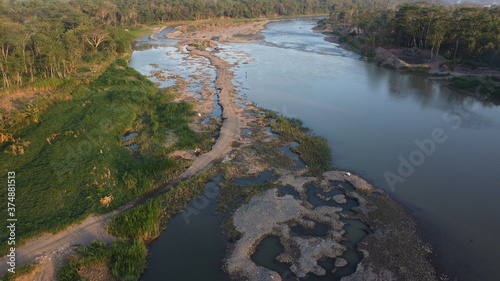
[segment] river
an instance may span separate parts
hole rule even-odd
[[[497,171],[500,166],[500,108],[492,103],[481,101],[446,88],[442,82],[385,69],[370,63],[359,60],[359,56],[324,40],[324,35],[311,32],[316,20],[311,18],[270,23],[263,32],[265,39],[262,43],[224,45],[221,56],[231,55],[236,56],[242,51],[251,54],[251,60],[236,67],[236,80],[240,82],[240,95],[264,108],[273,109],[287,116],[299,118],[317,134],[326,138],[331,145],[334,166],[355,172],[389,193],[396,200],[404,204],[418,221],[425,239],[432,244],[437,254],[436,262],[440,270],[458,280],[499,280],[500,243],[497,238],[500,231],[500,175]],[[175,47],[157,46],[133,52],[130,65],[146,75],[152,70],[151,63],[160,63],[167,67],[181,67],[177,75],[187,71],[174,53]],[[171,52],[170,58],[164,52]]]

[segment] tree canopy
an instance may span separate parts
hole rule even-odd
[[[360,9],[350,12],[351,16],[346,20],[345,15],[349,10],[336,11],[330,16],[331,20],[346,27],[358,27],[359,34],[364,37],[373,45],[395,47],[399,46],[431,49],[431,56],[442,55],[449,59],[466,61],[474,63],[500,67],[500,7],[437,6],[422,2],[411,4],[404,4],[395,9],[384,9],[376,8]]]
[[[334,13],[338,9],[348,7],[394,7],[399,3],[408,2],[406,0],[245,0],[0,0],[0,74],[2,78],[1,88],[7,88],[13,85],[23,85],[43,79],[67,77],[77,71],[82,62],[97,62],[113,53],[121,53],[129,51],[130,36],[126,30],[142,24],[161,23],[178,20],[195,20],[211,18],[247,18]],[[344,17],[353,16],[346,13]]]

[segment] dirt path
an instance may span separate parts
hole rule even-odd
[[[135,200],[113,212],[98,216],[91,216],[80,223],[69,227],[65,230],[55,234],[44,234],[28,241],[16,249],[16,269],[20,266],[38,261],[40,265],[33,273],[29,275],[29,280],[39,281],[56,280],[56,270],[63,263],[64,259],[72,250],[72,246],[89,244],[95,240],[110,242],[116,239],[106,232],[106,226],[114,215],[125,211],[167,191],[182,181],[193,177],[210,167],[213,163],[221,161],[228,155],[232,148],[233,142],[239,140],[242,127],[246,124],[234,102],[232,95],[234,91],[232,65],[208,52],[192,49],[192,53],[208,58],[216,70],[217,77],[215,81],[215,85],[219,92],[219,102],[223,109],[223,122],[218,140],[210,151],[196,158],[190,167],[169,184],[155,190],[141,198]],[[6,255],[0,261],[0,276],[6,273],[8,268]]]
[[[180,175],[180,178],[189,178],[199,173],[210,166],[215,162],[222,161],[225,156],[231,151],[233,142],[239,140],[241,133],[241,129],[246,123],[237,111],[232,95],[234,92],[234,87],[232,80],[234,77],[232,70],[231,72],[232,65],[207,51],[201,51],[189,48],[193,54],[203,56],[209,59],[212,65],[216,67],[216,74],[215,87],[218,91],[219,98],[219,102],[223,110],[222,113],[223,124],[220,130],[220,135],[216,143],[212,148],[212,150],[200,156],[184,173]]]
[[[16,269],[23,265],[32,263],[38,261],[40,265],[29,279],[33,281],[39,281],[56,280],[56,270],[62,263],[66,255],[70,253],[71,249],[75,246],[82,245],[87,245],[95,240],[99,240],[107,242],[112,242],[115,238],[110,235],[106,232],[105,227],[109,220],[115,213],[111,212],[100,216],[90,216],[80,223],[69,227],[65,230],[56,234],[51,234],[47,233],[30,240],[17,249],[16,247]],[[8,266],[6,265],[7,259],[3,257],[0,262],[0,275],[6,274]]]

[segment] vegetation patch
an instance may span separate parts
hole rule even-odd
[[[221,184],[221,195],[217,207],[217,212],[223,213],[235,207],[246,203],[254,196],[260,194],[265,191],[274,187],[274,185],[269,182],[261,184],[251,184],[247,186],[242,186],[231,182],[235,179],[225,179]]]
[[[326,140],[321,137],[312,135],[308,128],[303,127],[301,121],[297,119],[291,119],[278,115],[274,112],[266,110],[265,117],[273,120],[271,123],[272,131],[278,134],[286,141],[290,142],[294,141],[299,143],[299,146],[292,148],[292,151],[298,153],[300,157],[306,164],[311,174],[318,175],[324,172],[332,169],[331,164],[331,150]]]
[[[214,31],[226,28],[238,27],[253,22],[252,20],[244,19],[217,19],[215,20],[210,20],[201,22],[197,22],[186,25],[179,28],[184,33],[188,32],[207,31]]]
[[[204,41],[192,43],[189,44],[189,46],[195,47],[197,49],[202,51],[206,49],[207,48],[212,47],[217,45],[218,44],[214,42],[209,40],[204,40]]]
[[[14,281],[18,278],[29,274],[33,272],[39,265],[38,263],[31,263],[33,264],[28,264],[15,269],[16,272],[17,273],[13,274],[9,272],[4,276],[1,279],[0,277],[0,281]]]
[[[158,184],[173,178],[181,172],[187,162],[177,162],[164,156],[175,149],[195,148],[205,140],[188,127],[189,118],[193,113],[191,104],[184,102],[176,103],[172,102],[173,95],[166,90],[158,90],[154,84],[134,70],[128,67],[126,61],[119,59],[92,83],[79,85],[72,94],[72,99],[58,102],[39,115],[39,121],[25,126],[11,126],[11,132],[2,134],[0,145],[0,169],[2,173],[16,171],[17,200],[24,203],[17,205],[18,219],[24,222],[16,229],[18,240],[22,241],[43,231],[56,232],[92,213],[108,212],[145,193]],[[122,135],[131,130],[138,133],[137,149],[133,152],[121,144]],[[166,137],[176,134],[177,141],[167,149],[164,145]],[[7,232],[0,235],[2,250],[6,250]],[[4,201],[0,205],[5,209],[8,202]]]
[[[264,142],[257,140],[251,145],[239,148],[234,162],[230,164],[220,164],[211,168],[199,176],[187,181],[182,182],[164,194],[150,201],[143,205],[113,217],[108,229],[111,234],[128,240],[139,239],[145,241],[150,241],[156,238],[167,224],[171,217],[179,213],[195,198],[202,195],[207,182],[214,178],[218,173],[224,176],[218,184],[221,193],[217,205],[216,213],[223,214],[222,225],[224,236],[234,240],[240,238],[240,234],[234,227],[231,216],[238,206],[246,203],[253,197],[275,187],[273,182],[244,186],[233,183],[235,178],[248,175],[246,171],[249,166],[242,164],[247,160],[257,161],[256,165],[260,167],[272,167],[276,169],[290,169],[293,165],[293,161],[278,150],[279,146],[286,145],[293,141],[301,143],[295,150],[317,174],[329,169],[331,160],[329,147],[324,139],[311,135],[309,130],[303,127],[301,122],[296,119],[288,119],[268,111],[259,122],[264,123],[271,123],[272,131],[281,135],[276,140]],[[324,152],[326,157],[320,156]]]
[[[462,77],[453,77],[449,85],[450,87],[461,90],[464,90],[468,92],[479,94],[483,96],[496,98],[500,98],[500,78],[496,77],[483,77],[467,76]]]
[[[108,231],[113,235],[123,238],[134,239],[140,239],[144,241],[151,241],[158,237],[171,217],[178,213],[187,206],[192,199],[202,194],[206,183],[214,177],[218,172],[220,168],[211,168],[202,174],[188,181],[184,181],[164,194],[142,205],[113,217],[108,227]]]
[[[133,209],[115,216],[113,218],[108,226],[108,232],[115,236],[125,238],[136,239],[140,239],[144,241],[148,241],[158,237],[161,231],[161,223],[163,220],[163,210],[160,197],[158,197],[142,205],[134,208]]]
[[[94,242],[88,246],[76,250],[76,254],[69,257],[67,263],[59,269],[58,276],[58,281],[73,281],[86,280],[81,275],[82,270],[89,271],[95,266],[101,266],[103,263],[110,271],[104,270],[99,280],[138,280],[146,265],[146,258],[147,250],[143,241],[139,240],[132,240],[130,241],[119,241],[108,245],[102,242]]]
[[[343,34],[338,30],[332,30],[331,33],[333,35],[339,36],[343,36]]]
[[[430,68],[426,66],[403,66],[405,67],[401,67],[401,70],[413,73],[420,74],[429,74],[429,72]]]

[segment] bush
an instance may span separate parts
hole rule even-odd
[[[337,36],[343,36],[343,34],[338,30],[334,30],[330,33]]]
[[[291,119],[280,116],[273,112],[267,110],[266,114],[266,118],[270,118],[273,122],[271,123],[272,131],[278,134],[287,141],[291,142],[294,141],[298,142],[300,145],[291,149],[295,152],[299,154],[301,159],[309,166],[309,169],[315,176],[331,169],[331,151],[327,141],[323,138],[318,136],[314,136],[309,133],[309,129],[302,126],[302,122],[297,119]]]
[[[484,77],[486,78],[470,76],[466,76],[464,77],[453,77],[449,85],[450,87],[467,91],[473,93],[477,93],[483,95],[487,97],[500,98],[500,79],[496,77]]]
[[[177,187],[171,189],[164,194],[144,204],[113,217],[108,227],[108,231],[112,234],[121,238],[136,239],[140,239],[144,241],[149,241],[155,239],[159,234],[165,223],[174,215],[181,211],[194,198],[202,194],[206,183],[218,173],[217,168],[212,168],[190,180],[181,182]]]
[[[429,74],[430,67],[424,66],[404,66],[406,67],[402,67],[401,70],[408,71],[408,72],[424,74]]]
[[[112,258],[111,259],[111,272],[113,276],[119,280],[139,280],[140,276],[146,265],[146,260],[147,250],[145,244],[140,240],[133,240],[131,243],[122,241],[117,242],[111,245],[110,249]]]
[[[108,230],[112,235],[123,238],[137,239],[141,239],[145,241],[151,240],[159,236],[161,229],[161,222],[163,207],[162,209],[161,199],[157,198],[142,205],[120,214],[114,217],[108,227]]]
[[[81,265],[75,260],[71,260],[71,261],[61,267],[58,272],[58,280],[61,281],[81,281],[85,280],[78,274],[79,269],[80,271]]]
[[[88,246],[76,250],[76,255],[71,256],[66,264],[61,267],[58,273],[58,280],[63,281],[76,281],[85,280],[78,274],[82,267],[90,267],[97,263],[103,262],[108,265],[112,276],[118,280],[139,280],[141,274],[145,267],[145,263],[147,251],[145,244],[140,240],[133,240],[131,241],[117,241],[110,245],[98,241],[94,242]]]

